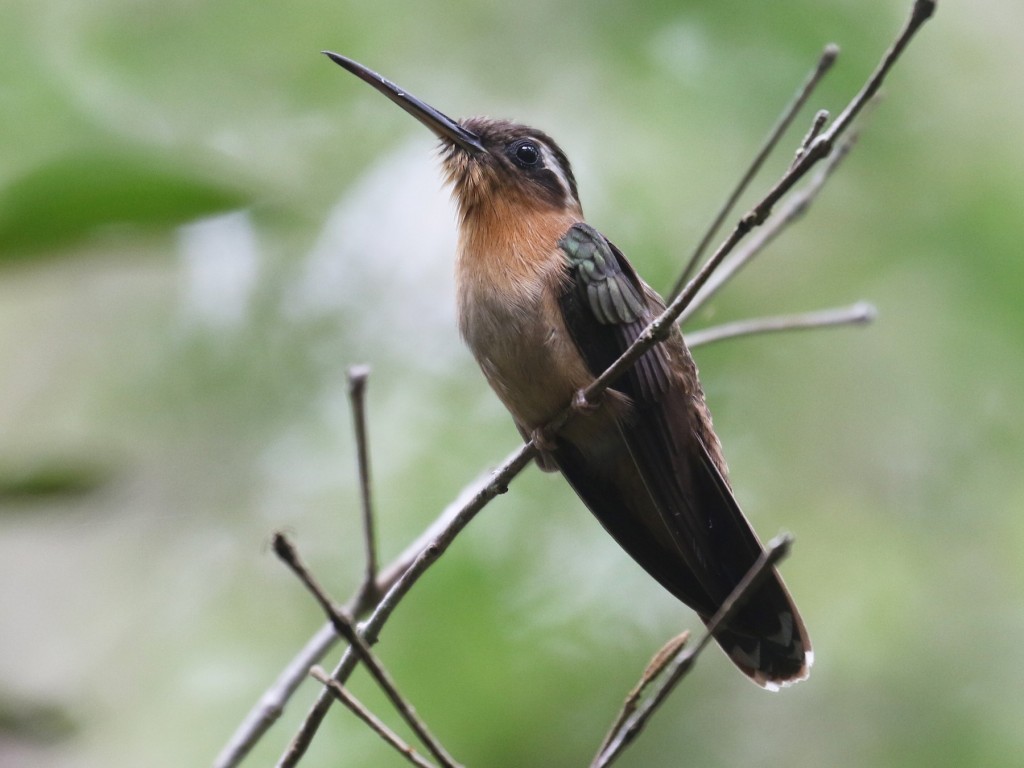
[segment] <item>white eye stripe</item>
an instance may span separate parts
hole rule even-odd
[[[547,145],[538,141],[537,144],[540,149],[544,167],[552,172],[558,180],[567,199],[573,198],[573,193],[567,177],[561,164],[557,158]]]

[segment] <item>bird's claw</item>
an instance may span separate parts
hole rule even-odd
[[[580,389],[575,392],[571,404],[572,410],[578,414],[587,415],[594,413],[600,406],[600,402],[592,402],[587,396],[585,390]]]
[[[531,435],[531,440],[534,445],[542,455],[550,455],[556,450],[557,446],[555,440],[551,438],[543,427],[532,430]]]

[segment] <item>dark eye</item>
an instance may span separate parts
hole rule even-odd
[[[521,140],[512,145],[511,149],[511,153],[516,163],[524,168],[536,167],[540,163],[541,157],[541,153],[537,144],[530,140]]]

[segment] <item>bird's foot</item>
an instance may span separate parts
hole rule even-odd
[[[547,431],[542,426],[533,430],[530,434],[531,441],[538,450],[542,456],[547,456],[553,453],[557,447],[556,440],[548,435]]]
[[[574,413],[582,415],[588,415],[592,414],[598,410],[600,406],[600,401],[595,402],[589,399],[584,389],[578,389],[575,393],[572,399],[570,406]]]

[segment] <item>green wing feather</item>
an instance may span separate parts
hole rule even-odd
[[[566,255],[571,269],[577,269],[576,273],[584,288],[589,307],[598,321],[606,325],[631,323],[636,321],[646,312],[646,305],[640,290],[622,269],[610,243],[594,229],[585,224],[577,224],[568,230],[560,242],[560,246]]]

